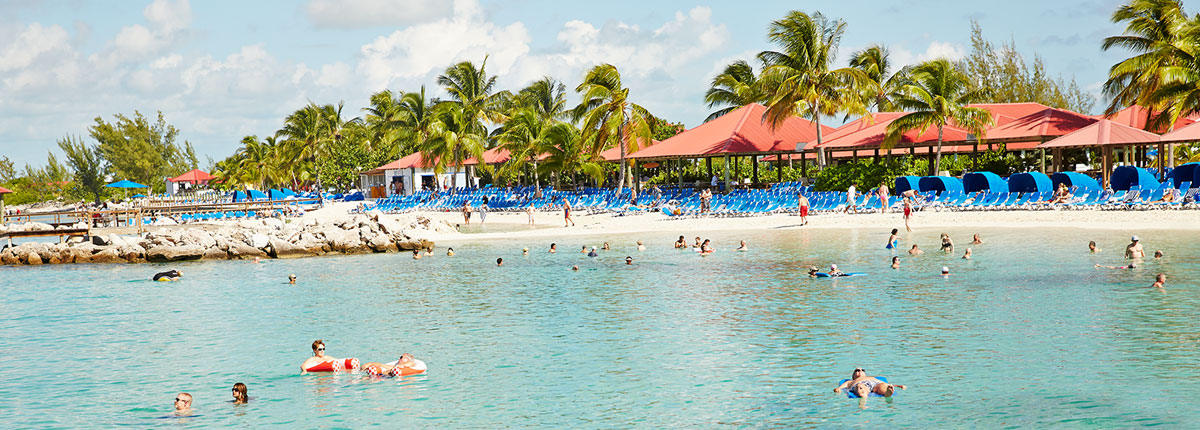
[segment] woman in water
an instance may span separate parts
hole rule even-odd
[[[557,248],[556,247],[556,243],[552,243],[548,251],[550,253],[556,253]]]
[[[941,251],[948,253],[952,253],[954,245],[948,234],[942,232],[941,237]]]
[[[900,265],[900,260],[898,256],[893,256],[892,259],[891,264],[891,268],[894,269],[899,269]]]
[[[1097,253],[1101,252],[1101,249],[1097,247],[1097,246],[1095,241],[1089,241],[1088,247],[1091,254],[1092,253]]]
[[[963,256],[962,255],[962,259],[971,259],[972,252],[971,248],[967,248]]]
[[[746,243],[744,240],[740,241],[740,245],[736,250],[736,251],[740,251],[744,252],[749,250]]]
[[[391,374],[393,370],[397,369],[412,368],[416,363],[414,357],[409,353],[403,353],[397,361],[393,363],[380,363],[374,362],[368,363],[362,366],[363,370],[370,374],[378,376]]]
[[[873,393],[886,397],[891,397],[896,388],[906,389],[905,385],[887,383],[873,376],[868,376],[863,368],[857,368],[853,370],[851,378],[839,385],[834,390],[835,393],[841,393],[844,389],[862,398],[864,398]]]
[[[977,233],[973,235],[973,241],[970,243],[976,245],[981,244],[983,243],[981,239],[979,233],[978,235]]]
[[[156,273],[152,278],[153,281],[175,281],[179,280],[182,275],[180,271],[176,270],[169,270],[171,271]]]
[[[885,249],[896,249],[898,245],[899,239],[898,233],[898,229],[893,228],[885,246]]]
[[[248,403],[248,389],[246,385],[242,382],[238,382],[233,385],[232,391],[233,403],[236,404],[244,404]]]
[[[319,364],[332,361],[338,361],[338,359],[325,355],[325,351],[326,347],[322,340],[318,339],[313,342],[312,345],[313,356],[305,360],[301,365],[302,373],[307,373],[307,370]]]

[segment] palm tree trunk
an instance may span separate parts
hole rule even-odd
[[[626,155],[624,142],[626,132],[624,124],[621,128],[621,134],[618,138],[618,142],[620,158],[620,169],[619,167],[620,177],[618,181],[617,192],[620,193],[624,186],[626,171]]]
[[[816,125],[817,141],[817,155],[818,171],[824,168],[826,163],[824,151],[820,146],[823,140],[823,134],[821,129],[820,120],[820,114],[818,113],[814,115],[814,122]]]
[[[931,175],[938,175],[940,171],[940,162],[942,153],[943,131],[943,125],[939,123],[938,131],[937,152],[935,157],[934,166],[933,164],[934,169]]]
[[[533,169],[533,174],[535,182],[535,190],[540,191],[540,179],[538,174],[536,157],[533,157],[532,163]]]

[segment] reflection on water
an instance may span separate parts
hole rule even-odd
[[[25,366],[0,366],[0,411],[7,427],[177,426],[270,427],[570,427],[823,427],[883,424],[911,427],[1120,427],[1187,423],[1200,408],[1180,401],[1200,392],[1195,384],[1170,384],[1200,375],[1196,246],[1188,235],[1139,232],[1148,250],[1163,249],[1171,261],[1147,261],[1135,270],[1111,271],[1091,266],[1121,262],[1119,253],[1087,254],[1087,239],[1118,251],[1129,233],[1076,230],[980,231],[987,243],[975,246],[972,261],[934,252],[915,258],[901,252],[901,269],[888,268],[892,252],[882,247],[889,229],[867,230],[732,232],[710,234],[719,252],[706,257],[670,246],[681,231],[634,235],[442,244],[433,256],[414,261],[401,253],[272,261],[0,268],[6,295],[0,306],[0,348]],[[429,364],[428,374],[395,379],[353,374],[296,374],[314,339],[324,339],[331,356],[386,362],[407,351]],[[851,400],[831,389],[856,366],[910,387],[890,399]],[[192,392],[198,417],[168,419],[172,395]],[[834,265],[869,276],[809,280],[804,267]],[[230,385],[245,381],[254,399],[243,407],[227,403]],[[148,274],[177,267],[187,274],[179,283],[150,283]],[[936,250],[938,231],[906,236],[903,243]],[[571,251],[606,241],[615,248],[593,259]],[[1165,293],[1148,288],[1157,272],[1169,273]],[[744,238],[752,252],[729,252]],[[949,231],[960,242],[977,231]],[[300,276],[298,285],[285,284],[288,272]],[[558,242],[560,253],[544,253],[551,241]],[[940,266],[951,266],[951,278],[938,276]],[[444,246],[454,246],[458,256],[444,257]],[[649,246],[643,253],[634,248],[639,238]],[[634,256],[635,266],[623,266],[626,254]]]

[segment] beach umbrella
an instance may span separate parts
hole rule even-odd
[[[123,180],[105,185],[105,187],[114,188],[121,188],[125,189],[134,188],[149,188],[148,186],[127,180]]]

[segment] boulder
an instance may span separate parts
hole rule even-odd
[[[269,254],[275,258],[287,258],[308,256],[316,254],[305,248],[297,245],[285,240],[277,238],[270,238]]]
[[[380,252],[397,251],[398,249],[396,243],[388,235],[381,233],[377,233],[367,241],[367,245],[375,252]]]
[[[91,244],[98,246],[106,246],[110,244],[109,240],[106,236],[98,235],[92,235],[91,238]]]
[[[107,240],[110,245],[118,247],[119,248],[128,245],[128,242],[118,235],[114,234],[110,234],[107,236]]]
[[[264,234],[257,233],[250,236],[247,244],[255,248],[260,249],[264,249],[270,245],[270,237]]]
[[[146,260],[154,262],[169,262],[176,261],[197,260],[203,257],[205,250],[197,245],[178,245],[176,246],[162,246],[151,248],[145,252],[145,256]]]
[[[244,243],[234,241],[236,242],[230,242],[228,253],[230,259],[251,259],[256,257],[265,258],[269,256],[261,249],[249,246],[250,245]]]
[[[193,228],[185,230],[180,236],[181,243],[186,244],[197,245],[206,249],[216,247],[217,245],[216,241],[210,233],[202,229]]]
[[[397,242],[398,250],[405,251],[410,251],[416,249],[426,249],[433,246],[435,244],[433,242],[423,239],[411,239],[409,240]]]
[[[229,259],[229,255],[228,251],[214,246],[214,247],[205,249],[202,259],[206,260],[224,260]]]
[[[135,244],[127,244],[118,248],[119,255],[127,261],[131,263],[139,262],[145,259],[146,250]]]
[[[121,258],[118,250],[114,248],[106,248],[90,256],[89,260],[94,263],[116,263],[126,261]],[[79,261],[78,256],[76,261]]]
[[[274,230],[278,230],[284,228],[284,222],[276,218],[266,218],[261,220],[262,226]]]
[[[19,256],[11,249],[6,249],[0,252],[0,263],[7,265],[16,265],[21,263]]]
[[[378,225],[381,231],[393,237],[404,236],[405,225],[398,221],[385,216],[380,218],[378,222]]]
[[[44,263],[41,257],[36,251],[31,250],[23,255],[22,259],[26,264],[31,265],[40,265]]]

